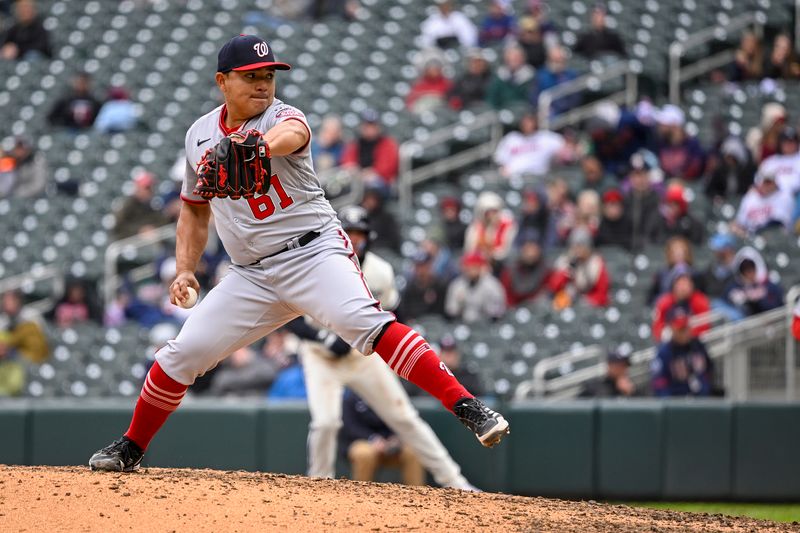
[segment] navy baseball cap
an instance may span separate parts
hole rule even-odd
[[[280,62],[276,62],[273,51],[263,39],[253,35],[239,35],[228,41],[219,51],[217,72],[225,73],[231,71],[245,71],[268,67],[272,67],[279,70],[291,70],[291,65]]]

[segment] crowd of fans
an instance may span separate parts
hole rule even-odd
[[[665,262],[653,281],[647,304],[653,313],[653,342],[659,346],[651,391],[659,395],[712,394],[712,364],[698,337],[709,327],[692,320],[712,308],[733,321],[783,305],[783,288],[770,281],[764,259],[748,243],[752,236],[775,227],[788,233],[800,229],[800,140],[793,117],[778,102],[765,104],[761,123],[743,136],[726,135],[707,145],[691,134],[683,108],[671,105],[658,106],[646,99],[631,109],[602,101],[579,130],[550,131],[539,128],[536,105],[541,92],[578,77],[571,57],[610,61],[628,56],[624,39],[608,26],[606,7],[599,3],[589,13],[589,25],[571,48],[561,42],[542,2],[530,0],[518,14],[506,0],[490,0],[479,24],[475,24],[450,0],[439,0],[420,28],[419,77],[404,95],[408,112],[417,114],[443,107],[459,110],[484,106],[519,109],[515,123],[498,144],[487,175],[499,182],[524,182],[520,205],[509,207],[500,195],[486,190],[468,208],[457,195],[439,198],[438,212],[403,275],[403,297],[397,313],[408,321],[432,314],[463,323],[484,323],[501,319],[510,309],[539,300],[558,311],[575,306],[604,307],[610,304],[614,275],[603,256],[609,248],[633,251],[665,245]],[[345,131],[340,116],[325,117],[311,144],[314,165],[320,171],[341,167],[352,170],[366,186],[361,203],[370,215],[376,246],[399,254],[403,238],[393,214],[399,168],[398,141],[377,110],[366,109],[355,132]],[[169,305],[166,288],[174,275],[174,258],[168,250],[155,263],[156,279],[125,283],[110,306],[103,310],[93,303],[94,288],[72,282],[47,317],[61,328],[90,320],[110,326],[133,322],[149,328],[165,322],[179,327],[190,312]],[[278,331],[260,345],[240,350],[218,369],[206,390],[216,394],[270,391],[270,398],[302,397],[304,392],[290,333]],[[137,126],[136,107],[123,87],[110,87],[106,99],[96,98],[89,74],[77,73],[47,116],[52,126],[75,131],[125,132]],[[133,175],[131,193],[115,206],[114,239],[130,237],[177,220],[183,156],[178,157],[176,176],[144,170]],[[776,35],[770,53],[762,53],[762,38],[746,32],[731,65],[713,73],[713,79],[722,82],[800,78],[800,67],[788,36]],[[12,150],[0,156],[0,196],[32,197],[42,194],[49,179],[46,158],[20,137]],[[4,60],[47,60],[52,54],[51,44],[33,0],[19,0],[0,46]],[[0,325],[0,362],[6,366],[23,356],[36,363],[44,357],[44,339],[31,350],[14,332],[20,323],[33,330],[41,319],[22,319],[11,292]],[[710,202],[740,204],[729,231],[707,235],[707,226],[692,210],[692,197],[704,193]],[[360,8],[356,2],[286,2],[283,19],[337,15],[351,20]],[[228,260],[217,239],[211,239],[197,275],[206,291],[224,275]],[[624,355],[612,353],[607,380],[590,388],[623,395],[640,394],[626,377]],[[556,116],[584,103],[581,93],[556,98],[549,111]],[[466,64],[456,78],[444,50],[459,48]],[[708,265],[693,264],[693,248],[709,246],[715,255]],[[271,25],[282,19],[254,12],[247,15],[254,24]],[[15,382],[16,370],[4,372],[0,366],[0,387]],[[566,167],[581,169],[578,183],[560,176]],[[442,338],[443,355],[454,342]],[[173,187],[156,187],[174,177]],[[455,371],[460,365],[457,357],[449,367]]]

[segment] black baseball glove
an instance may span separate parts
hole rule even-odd
[[[252,129],[242,133],[234,133],[224,138],[215,146],[208,149],[199,163],[197,171],[198,180],[193,193],[207,199],[218,197],[227,197],[234,199],[254,197],[257,193],[262,194],[268,191],[271,172],[271,157],[268,144],[264,141],[259,131]]]

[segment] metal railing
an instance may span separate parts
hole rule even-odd
[[[638,80],[637,75],[642,70],[638,61],[621,60],[603,66],[596,72],[589,73],[541,92],[537,102],[539,126],[543,129],[551,129],[555,130],[578,123],[594,115],[596,105],[600,102],[610,100],[620,104],[624,104],[631,108],[635,106],[638,95]],[[552,118],[551,109],[554,101],[563,97],[579,93],[588,89],[595,91],[601,90],[604,83],[617,78],[624,78],[625,88],[602,99],[585,105],[573,108]]]
[[[680,105],[680,91],[682,83],[696,78],[714,69],[730,63],[735,58],[735,49],[732,48],[704,58],[689,65],[681,65],[681,59],[689,51],[712,41],[723,41],[733,33],[752,26],[759,37],[763,36],[763,26],[766,22],[766,16],[760,12],[748,12],[731,19],[724,25],[720,24],[708,27],[690,35],[684,41],[674,41],[669,48],[669,101],[676,105]]]
[[[33,267],[31,271],[8,277],[0,280],[0,294],[14,290],[21,290],[24,292],[29,292],[33,290],[35,283],[49,280],[52,282],[52,286],[49,297],[26,304],[37,310],[43,312],[50,308],[55,301],[57,296],[63,294],[65,286],[64,274],[59,266],[52,265]]]
[[[399,170],[398,191],[401,213],[408,214],[412,211],[413,187],[430,179],[467,166],[481,160],[491,157],[502,135],[502,126],[496,112],[488,111],[474,117],[468,124],[464,122],[439,129],[422,138],[405,141],[399,146]],[[482,129],[489,129],[491,140],[443,159],[412,170],[412,161],[426,148],[468,138],[470,134]]]
[[[790,334],[792,315],[795,303],[800,297],[800,286],[796,286],[788,292],[785,306],[737,322],[720,323],[722,316],[713,312],[693,318],[692,325],[717,324],[701,336],[716,367],[717,380],[725,390],[726,397],[737,400],[745,400],[751,397],[797,399],[797,343]],[[520,383],[515,390],[515,399],[522,399],[531,395],[541,398],[559,399],[575,397],[587,383],[602,378],[607,370],[604,347],[593,345],[582,349],[564,353],[541,361],[534,366],[532,379]],[[631,353],[629,376],[639,387],[647,388],[650,377],[650,363],[656,356],[656,346]],[[587,365],[571,373],[549,377],[555,371],[559,372],[565,367],[582,365]]]

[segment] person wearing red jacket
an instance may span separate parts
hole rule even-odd
[[[593,251],[591,233],[587,228],[580,226],[572,230],[569,237],[569,249],[567,253],[558,258],[554,266],[553,272],[548,281],[548,286],[554,295],[554,307],[559,310],[571,306],[575,299],[581,296],[592,306],[601,307],[607,306],[609,302],[609,291],[611,283],[607,267],[603,258]]]
[[[397,178],[399,162],[399,150],[397,141],[388,135],[384,134],[378,113],[374,110],[368,109],[362,113],[362,120],[358,137],[347,145],[342,156],[342,166],[357,167],[361,172],[365,182],[377,182],[389,189]]]
[[[406,98],[406,104],[408,109],[414,113],[419,113],[440,107],[446,104],[448,93],[453,89],[453,82],[443,74],[443,66],[440,60],[431,57],[424,65],[422,74],[418,80],[412,86],[409,93]]]
[[[795,338],[800,342],[800,302],[799,300],[796,306],[795,305],[792,323],[792,333]]]
[[[677,307],[683,308],[690,317],[705,313],[710,310],[710,304],[708,298],[700,291],[696,290],[692,276],[692,270],[685,264],[678,264],[673,269],[671,277],[670,292],[663,294],[656,302],[652,330],[656,342],[661,342],[666,324],[666,317]],[[705,324],[692,327],[692,336],[697,337],[710,328],[710,324]]]

